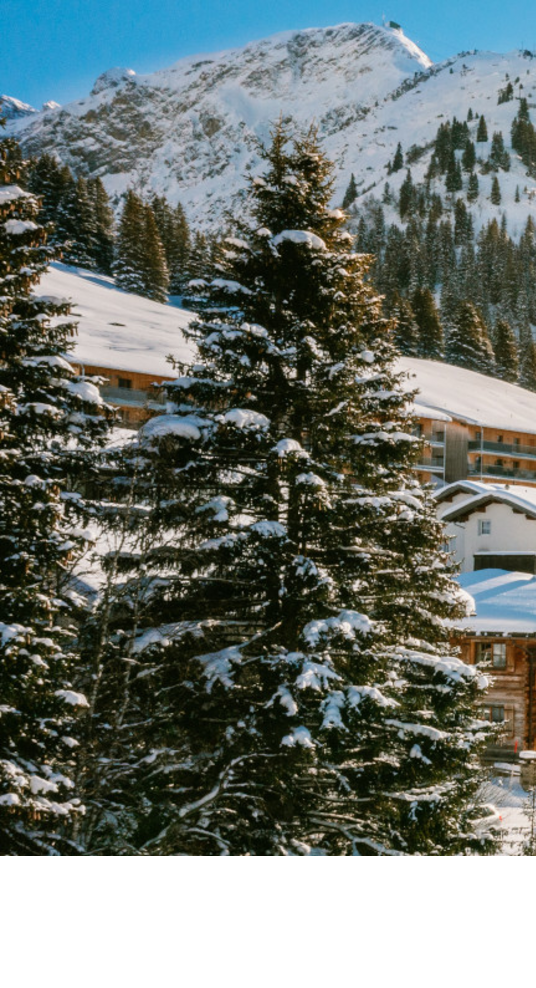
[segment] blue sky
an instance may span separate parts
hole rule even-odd
[[[381,23],[382,14],[401,23],[405,31],[435,61],[472,48],[506,51],[521,47],[536,49],[536,7],[533,0],[473,2],[450,0],[448,4],[410,0],[371,2],[332,0],[329,4],[318,0],[289,0],[280,4],[270,0],[86,0],[0,0],[0,91],[37,105],[50,98],[62,103],[87,94],[95,78],[107,69],[120,64],[142,73],[165,67],[185,55],[231,47],[284,30],[336,24],[345,21]]]

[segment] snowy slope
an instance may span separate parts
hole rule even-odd
[[[179,360],[190,361],[192,349],[183,337],[182,330],[192,318],[191,314],[170,305],[164,305],[118,289],[111,278],[55,263],[41,280],[35,294],[72,299],[73,312],[78,321],[78,331],[73,358],[84,364],[134,371],[173,378],[174,372],[166,358],[170,353]]]

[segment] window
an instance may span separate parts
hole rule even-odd
[[[518,468],[519,470],[520,462],[521,461],[515,461],[514,459],[513,464],[513,468],[517,470]]]
[[[512,737],[514,733],[514,710],[513,706],[501,703],[482,707],[482,717],[486,720],[498,725],[503,723],[504,727],[504,732],[503,737]]]
[[[475,434],[475,440],[477,441],[481,441],[482,437],[482,435],[481,431],[476,431]]]
[[[118,379],[118,385],[120,388],[127,389],[131,389],[132,387],[132,380],[120,377]]]
[[[482,641],[477,643],[476,650],[476,662],[490,664],[495,669],[505,669],[507,664],[506,659],[506,642],[493,642]]]
[[[491,520],[478,520],[478,535],[482,536],[491,535]]]
[[[502,434],[497,436],[497,442],[502,443],[503,443],[504,439],[503,435]]]
[[[496,669],[506,669],[506,643],[493,643],[492,648],[492,667]]]
[[[513,443],[515,446],[519,446],[520,444],[520,439],[517,437],[515,437],[513,441]]]

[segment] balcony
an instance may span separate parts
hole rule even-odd
[[[156,393],[136,389],[108,386],[102,386],[100,390],[102,398],[109,403],[116,405],[130,407],[144,407],[161,410],[165,408],[165,401]]]
[[[536,471],[511,468],[507,466],[491,465],[485,464],[481,467],[470,462],[467,473],[468,477],[477,477],[484,476],[500,480],[507,480],[528,481],[536,484]]]
[[[438,446],[445,447],[445,433],[422,433],[419,437],[426,444],[434,446]]]
[[[468,448],[469,452],[496,454],[516,457],[517,458],[532,458],[536,459],[536,446],[532,446],[488,441],[472,440],[468,442]]]
[[[433,472],[444,472],[444,461],[442,457],[435,457],[419,456],[419,462],[415,465],[415,469],[422,469]]]

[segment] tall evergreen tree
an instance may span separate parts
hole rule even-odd
[[[519,372],[519,384],[526,389],[536,391],[536,345],[531,336],[521,348]]]
[[[380,302],[366,278],[370,261],[350,250],[341,219],[331,209],[330,167],[312,133],[291,143],[281,123],[263,154],[267,170],[250,188],[253,223],[243,225],[209,290],[210,318],[192,327],[199,358],[168,390],[175,410],[145,425],[135,452],[137,490],[146,492],[151,548],[137,559],[130,550],[117,564],[136,571],[145,588],[144,625],[138,625],[135,674],[128,689],[131,714],[124,720],[118,756],[111,759],[115,790],[139,808],[140,823],[129,830],[129,815],[124,813],[110,840],[112,848],[155,854],[454,853],[486,848],[469,823],[479,777],[475,761],[477,676],[450,653],[443,619],[457,610],[434,510],[410,473],[414,443],[405,412],[407,399],[392,368],[391,326],[381,317]],[[124,760],[124,745],[130,734],[130,756]]]
[[[115,256],[113,269],[117,285],[129,292],[143,294],[144,288],[143,265],[145,260],[143,239],[144,227],[144,213],[143,202],[132,190],[128,189],[119,222],[115,248]]]
[[[476,140],[477,143],[483,143],[488,141],[488,134],[487,127],[484,115],[480,115],[479,121],[477,129]]]
[[[401,353],[415,356],[419,354],[419,346],[420,336],[419,329],[412,306],[409,300],[397,294],[394,300],[391,308],[392,316],[395,321],[395,332],[394,339],[397,347]]]
[[[479,192],[479,188],[478,175],[474,171],[469,178],[467,193],[467,198],[468,202],[475,202],[478,198]]]
[[[417,288],[410,299],[419,331],[418,355],[425,358],[442,359],[444,344],[444,338],[443,329],[439,313],[433,296],[430,290],[426,288]]]
[[[507,321],[503,319],[499,319],[496,324],[494,338],[494,348],[496,369],[496,373],[499,378],[511,382],[516,382],[518,377],[519,364],[516,339],[511,327]]]
[[[88,192],[93,213],[94,230],[93,245],[92,249],[93,259],[96,269],[106,274],[111,274],[112,270],[115,232],[114,218],[109,199],[101,179],[97,178],[88,180]]]
[[[491,193],[490,197],[492,204],[497,205],[501,204],[501,194],[500,185],[498,179],[495,174],[492,180]]]
[[[448,362],[486,374],[492,373],[494,368],[494,356],[486,325],[481,314],[473,303],[467,300],[461,300],[454,313],[446,346],[446,357]]]
[[[69,318],[69,305],[48,297],[41,298],[32,293],[54,252],[46,244],[46,232],[37,222],[39,202],[19,187],[20,176],[10,164],[11,141],[0,145],[0,697],[2,701],[0,724],[0,853],[6,855],[41,855],[77,852],[70,836],[74,822],[83,809],[73,787],[73,754],[76,711],[87,703],[84,696],[72,688],[74,595],[68,579],[74,562],[86,543],[79,523],[84,516],[82,495],[73,492],[72,483],[83,476],[90,480],[93,443],[106,426],[99,414],[100,398],[96,386],[77,377],[65,358],[75,329]]]
[[[119,224],[115,248],[114,272],[118,285],[128,291],[140,294],[160,302],[166,302],[169,283],[169,276],[164,249],[158,230],[153,210],[149,204],[146,204],[130,189],[127,193]]]
[[[342,202],[342,209],[348,209],[350,205],[354,202],[357,197],[357,188],[354,174],[352,173],[346,190]]]
[[[159,233],[153,210],[149,204],[144,204],[143,209],[143,262],[142,266],[143,288],[143,294],[147,297],[163,303],[167,302],[167,295],[169,287],[169,275],[164,248]]]
[[[392,168],[392,172],[396,172],[402,169],[404,165],[404,160],[402,148],[401,143],[399,142],[396,149],[391,168]]]

